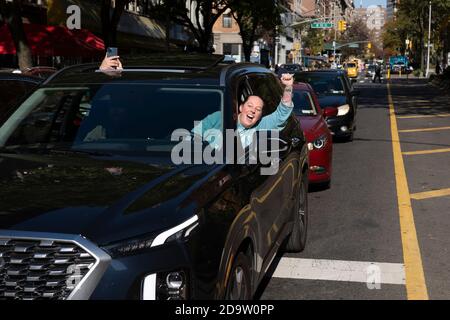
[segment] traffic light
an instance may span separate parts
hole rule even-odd
[[[345,20],[341,20],[339,21],[338,22],[338,30],[341,31],[341,32],[346,30],[347,28],[347,22]]]
[[[370,41],[367,46],[368,49],[371,49],[372,47],[372,45]]]

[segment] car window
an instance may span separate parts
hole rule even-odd
[[[280,101],[282,93],[282,89],[277,79],[272,75],[260,74],[249,77],[249,84],[253,93],[252,94],[260,96],[264,100],[263,116],[274,112]]]
[[[314,104],[313,100],[311,96],[308,92],[299,90],[295,90],[293,95],[294,111],[295,114],[300,116],[315,115],[317,114],[317,111],[314,105]]]
[[[183,87],[143,84],[107,84],[105,85],[91,85],[83,87],[57,88],[41,88],[28,98],[0,129],[0,146],[43,144],[60,143],[68,147],[95,149],[116,152],[152,151],[160,148],[169,150],[177,142],[171,141],[171,135],[177,128],[190,132],[201,121],[208,118],[204,123],[212,127],[207,129],[222,129],[223,92],[219,88]]]
[[[36,84],[30,82],[10,80],[0,81],[0,117],[9,110],[22,100],[24,96],[36,87]]]

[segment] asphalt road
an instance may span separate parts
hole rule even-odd
[[[274,261],[269,276],[261,287],[259,299],[412,299],[417,298],[450,299],[450,96],[427,84],[425,80],[415,79],[392,79],[391,84],[374,84],[361,77],[355,86],[361,91],[357,116],[357,128],[354,141],[349,143],[334,143],[332,184],[330,189],[309,193],[309,226],[307,246],[304,252],[297,254],[285,254]],[[403,171],[405,184],[401,185]],[[403,153],[394,154],[395,148]],[[392,104],[387,96],[391,92]]]

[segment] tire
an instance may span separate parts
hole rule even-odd
[[[236,257],[233,264],[228,281],[227,286],[225,297],[226,300],[252,300],[251,285],[251,264],[249,258],[241,251]]]
[[[287,241],[286,246],[286,252],[299,252],[303,251],[306,245],[307,234],[308,216],[307,179],[305,172],[299,190],[299,198],[296,205],[293,229]]]

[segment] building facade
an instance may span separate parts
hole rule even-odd
[[[231,14],[230,10],[227,10],[215,23],[213,27],[213,32],[214,42],[213,46],[215,54],[222,54],[233,59],[237,62],[240,62],[244,61],[242,46],[242,39],[239,33],[240,30],[238,24]]]
[[[400,2],[400,0],[387,0],[387,9],[386,7],[387,19],[390,20],[395,19],[395,16],[398,9],[398,6]]]
[[[382,47],[382,35],[383,27],[386,22],[386,8],[380,5],[372,5],[366,8],[362,7],[355,9],[352,19],[353,20],[357,18],[363,20],[366,24],[367,28],[371,31],[374,42],[375,40],[379,46]]]

